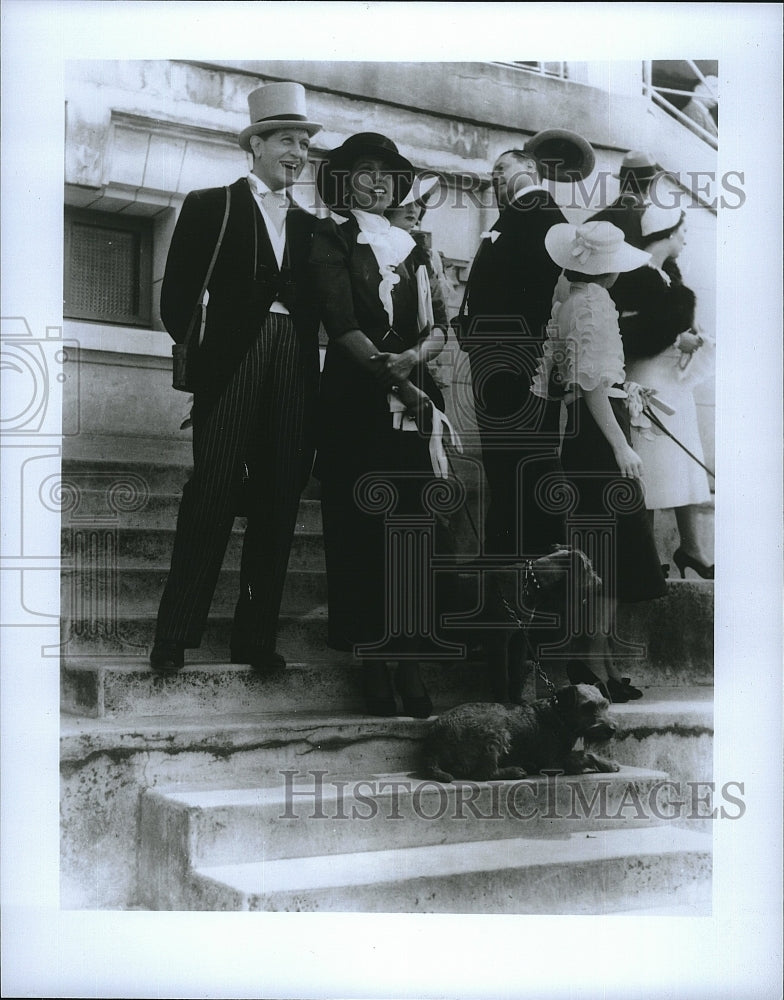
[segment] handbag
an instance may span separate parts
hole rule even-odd
[[[226,186],[226,203],[222,223],[210,263],[206,273],[201,292],[197,300],[184,340],[172,346],[173,367],[172,372],[172,385],[175,390],[193,393],[196,382],[196,365],[200,341],[206,318],[205,295],[220,249],[228,221],[231,198],[230,188]],[[199,338],[193,336],[198,328]]]

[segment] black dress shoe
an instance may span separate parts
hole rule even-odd
[[[175,674],[184,667],[184,643],[167,640],[156,640],[151,651],[150,660],[151,669],[156,674],[163,676]]]
[[[286,667],[286,661],[282,655],[273,650],[250,646],[248,647],[232,647],[230,651],[231,663],[236,664],[248,664],[256,672],[260,674],[270,674],[284,671]]]
[[[588,667],[583,661],[574,659],[569,661],[566,666],[566,671],[570,684],[574,685],[581,684],[588,684],[597,687],[600,692],[607,700],[611,700],[607,684],[599,679]]]
[[[400,664],[396,674],[396,685],[401,698],[404,716],[423,719],[431,717],[433,710],[433,704],[426,690],[419,671],[418,662]]]
[[[392,717],[398,715],[395,693],[388,667],[385,662],[369,661],[363,661],[363,687],[366,709],[368,714],[380,717]]]
[[[632,700],[637,700],[643,697],[643,692],[632,685],[629,678],[624,677],[619,680],[612,678],[608,678],[607,686],[612,703],[625,703]]]

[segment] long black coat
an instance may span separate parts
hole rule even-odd
[[[361,329],[381,352],[398,353],[414,346],[419,338],[417,307],[416,256],[412,253],[396,268],[399,279],[393,290],[394,333],[389,334],[389,318],[379,298],[380,272],[372,247],[356,242],[360,230],[353,214],[341,226],[328,219],[318,222],[312,253],[313,283],[329,341],[322,376],[316,473],[322,482],[322,511],[329,596],[329,646],[350,651],[356,644],[389,641],[384,647],[389,655],[424,651],[422,635],[401,636],[394,628],[387,597],[400,585],[409,605],[418,607],[428,593],[425,565],[397,567],[402,577],[394,583],[384,497],[389,499],[391,517],[410,516],[420,520],[415,535],[422,541],[423,490],[434,480],[427,438],[414,431],[393,430],[386,389],[351,357],[340,343],[341,334]],[[436,407],[443,409],[443,398],[424,364],[414,367],[409,378],[428,394]],[[402,614],[402,601],[394,606]]]
[[[246,177],[231,184],[231,208],[224,239],[208,287],[209,294],[204,337],[198,353],[194,398],[197,410],[213,402],[246,353],[279,290],[280,272],[267,232]],[[225,209],[226,189],[221,187],[192,191],[184,201],[171,242],[161,292],[161,316],[166,329],[178,344],[185,339],[217,240]],[[312,410],[318,388],[318,313],[309,284],[308,260],[316,218],[302,209],[292,208],[287,215],[287,256],[294,288],[290,311],[301,345],[301,362],[306,371]]]

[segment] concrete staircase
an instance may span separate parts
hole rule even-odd
[[[302,500],[284,600],[279,646],[290,664],[285,676],[262,680],[227,660],[242,524],[236,525],[202,649],[190,652],[184,672],[168,680],[153,677],[147,663],[158,601],[167,571],[179,496],[188,469],[168,463],[72,461],[62,471],[68,499],[63,515],[62,723],[61,727],[62,905],[66,907],[543,913],[710,912],[710,823],[658,805],[666,775],[678,782],[710,780],[712,769],[712,585],[698,580],[672,581],[666,599],[622,611],[621,634],[646,650],[633,678],[646,689],[643,701],[614,707],[620,731],[607,753],[625,765],[619,774],[445,787],[416,779],[418,744],[428,724],[420,720],[371,718],[363,715],[358,671],[349,656],[326,649],[326,592],[318,500]],[[428,664],[425,677],[438,711],[461,702],[489,698],[480,663],[469,660]],[[309,817],[317,797],[325,816]]]

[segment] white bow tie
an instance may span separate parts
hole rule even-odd
[[[481,239],[490,239],[491,243],[493,243],[501,236],[501,232],[497,230],[493,230],[489,231],[483,232],[479,235]]]

